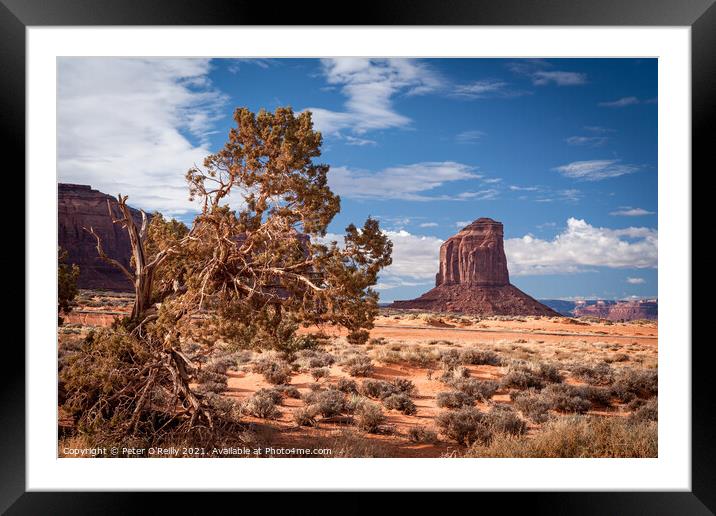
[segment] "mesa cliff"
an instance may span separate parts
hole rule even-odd
[[[133,291],[133,285],[118,269],[100,259],[97,252],[95,238],[82,228],[92,227],[100,237],[106,254],[122,263],[125,267],[129,268],[131,249],[128,234],[121,226],[113,223],[107,208],[108,199],[116,217],[120,216],[116,198],[93,189],[88,185],[67,184],[59,183],[58,188],[58,245],[68,252],[67,262],[78,265],[80,269],[78,287],[85,289],[103,289],[117,291]],[[135,209],[131,209],[137,223],[141,225],[141,212]]]
[[[526,315],[559,316],[559,314],[510,284],[506,257],[503,244],[504,232],[502,223],[486,218],[479,218],[461,230],[443,243],[440,249],[439,271],[436,276],[436,286],[415,300],[395,301],[390,307],[442,312],[458,312],[479,315]]]

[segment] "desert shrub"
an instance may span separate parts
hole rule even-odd
[[[202,394],[215,393],[217,394],[225,392],[228,388],[226,382],[207,381],[197,385],[195,389],[196,392]]]
[[[501,385],[505,387],[512,387],[522,389],[534,388],[539,389],[543,388],[546,383],[561,383],[563,379],[557,368],[550,364],[544,363],[533,363],[518,361],[511,363],[506,374],[501,380]]]
[[[356,393],[358,392],[358,387],[356,381],[345,378],[339,378],[335,388],[347,394]]]
[[[408,438],[411,442],[423,444],[433,444],[438,442],[438,436],[436,431],[425,427],[419,426],[413,426],[408,431]]]
[[[341,391],[334,389],[330,389],[316,393],[315,401],[316,411],[324,417],[331,417],[339,415],[345,411],[345,395]]]
[[[649,421],[635,422],[626,418],[593,416],[566,416],[549,422],[533,436],[517,436],[496,434],[489,443],[476,443],[466,453],[465,457],[499,457],[522,458],[536,457],[549,458],[575,458],[598,457],[607,458],[636,457],[658,457],[658,440],[657,423]]]
[[[538,371],[541,378],[547,382],[554,383],[561,383],[563,380],[563,378],[558,369],[558,368],[551,364],[541,362],[538,366]]]
[[[495,405],[486,416],[488,424],[494,432],[501,433],[505,433],[513,435],[520,435],[526,432],[527,426],[525,422],[517,416],[517,415],[511,408],[500,405]]]
[[[624,362],[629,361],[629,357],[627,354],[623,353],[618,353],[604,358],[604,361],[607,363]]]
[[[286,384],[290,382],[291,374],[291,367],[287,362],[272,355],[266,355],[268,356],[263,356],[256,360],[253,365],[253,371],[263,375],[266,381],[272,384]]]
[[[317,381],[322,378],[328,377],[330,373],[329,369],[324,367],[315,367],[317,368],[312,368],[310,371],[311,376]]]
[[[591,407],[591,402],[587,399],[581,396],[576,390],[564,385],[550,385],[540,393],[540,397],[549,405],[551,409],[561,412],[582,414],[587,412]]]
[[[303,370],[307,369],[327,367],[335,363],[335,357],[330,353],[314,349],[304,349],[296,353],[296,361]]]
[[[346,413],[353,414],[357,411],[362,404],[368,402],[367,398],[357,393],[352,393],[347,396],[345,403],[345,409]]]
[[[488,365],[497,366],[502,365],[503,362],[500,356],[496,353],[492,351],[484,351],[473,348],[464,349],[460,354],[460,361],[462,364],[479,365]]]
[[[453,373],[453,369],[449,369],[444,371],[438,379],[439,381],[448,385],[452,384],[456,379]]]
[[[307,405],[315,404],[317,401],[319,393],[323,390],[309,390],[308,392],[301,394],[301,400]]]
[[[585,365],[579,365],[572,368],[571,372],[575,377],[592,385],[607,385],[613,382],[613,372],[611,367],[606,363],[602,362],[592,367]]]
[[[297,409],[293,412],[292,417],[295,423],[300,426],[316,426],[316,420],[317,410],[315,406],[308,406],[306,407],[302,407]]]
[[[342,364],[345,371],[352,376],[364,377],[370,375],[374,369],[373,363],[369,357],[365,355],[353,355],[344,360]]]
[[[506,387],[512,387],[520,389],[527,389],[531,388],[540,389],[544,387],[544,381],[535,373],[525,369],[514,369],[508,371],[502,378],[500,382],[501,386]]]
[[[415,404],[407,394],[403,393],[396,394],[393,394],[387,397],[383,401],[383,403],[386,408],[399,411],[407,415],[412,415],[416,413],[417,409]]]
[[[254,393],[254,396],[267,397],[271,399],[275,405],[281,405],[283,401],[283,395],[281,391],[277,389],[271,389],[261,388]]]
[[[440,432],[448,438],[454,440],[461,445],[469,445],[475,442],[488,442],[492,435],[492,432],[486,421],[485,415],[473,407],[465,407],[458,410],[450,410],[441,412],[436,418],[435,421],[440,430]]]
[[[284,396],[288,398],[299,399],[301,398],[301,394],[299,390],[295,386],[289,385],[279,385],[274,388],[275,391],[280,392]]]
[[[254,395],[247,400],[244,405],[244,410],[248,413],[256,417],[266,419],[275,419],[280,417],[281,413],[274,400],[274,396],[266,392],[257,391]]]
[[[59,392],[63,410],[74,419],[76,433],[99,447],[108,447],[133,442],[142,447],[170,445],[179,442],[191,442],[198,446],[218,444],[230,433],[238,430],[239,412],[234,405],[222,404],[214,391],[225,391],[225,375],[215,386],[204,382],[203,392],[182,382],[177,364],[182,357],[168,355],[159,342],[144,340],[118,323],[115,327],[90,332],[86,338],[72,346],[76,350],[66,355],[63,366],[59,372]],[[176,418],[176,407],[185,405],[189,413],[198,406],[195,417]],[[197,371],[187,362],[180,362],[193,383]],[[213,429],[207,428],[208,416],[212,417]]]
[[[469,378],[470,376],[470,370],[467,368],[463,366],[459,366],[453,369],[453,378],[460,379]]]
[[[225,354],[211,357],[204,366],[203,370],[214,372],[221,374],[226,374],[227,371],[232,368],[235,368],[237,363],[234,357],[228,354]]]
[[[657,398],[651,398],[640,406],[630,414],[629,419],[633,422],[658,421],[658,402]]]
[[[397,394],[399,391],[394,384],[383,380],[367,379],[362,382],[360,389],[361,394],[371,398],[383,399],[393,394]]]
[[[611,389],[604,387],[599,387],[589,385],[591,386],[569,386],[569,389],[577,396],[589,400],[591,403],[605,407],[611,406]]]
[[[346,340],[351,344],[356,345],[365,344],[369,337],[369,332],[366,330],[355,330],[346,335]]]
[[[440,361],[443,368],[447,370],[451,370],[456,367],[461,363],[461,356],[460,352],[456,349],[448,349],[440,352]]]
[[[403,393],[409,396],[414,395],[415,391],[415,387],[414,383],[410,380],[405,378],[394,378],[391,382],[394,387],[398,393]]]
[[[364,402],[359,405],[356,410],[357,420],[357,425],[360,429],[370,433],[375,433],[379,431],[380,427],[385,421],[385,417],[380,406],[374,403],[368,402]]]
[[[612,394],[621,401],[626,402],[630,401],[635,397],[649,398],[658,394],[658,374],[656,370],[644,369],[636,369],[626,368],[619,371],[612,386]]]
[[[466,394],[482,401],[487,401],[493,396],[498,389],[499,385],[497,382],[490,380],[480,380],[472,378],[467,378],[463,379],[456,379],[449,384],[454,388]]]
[[[527,417],[535,423],[543,423],[549,419],[549,410],[551,407],[539,394],[532,390],[512,393],[511,396],[514,406],[519,410]]]
[[[461,391],[449,391],[447,392],[441,392],[437,394],[436,399],[437,406],[441,408],[459,408],[468,406],[470,407],[474,405],[475,399],[471,396]]]

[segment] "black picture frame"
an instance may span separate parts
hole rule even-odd
[[[418,25],[683,26],[691,27],[692,49],[692,170],[706,169],[710,148],[716,139],[716,59],[716,7],[713,0],[452,0],[440,2],[427,0],[362,2],[349,9],[347,4],[325,1],[282,3],[280,10],[260,2],[240,0],[0,0],[0,126],[6,149],[6,170],[25,171],[25,30],[27,26],[150,25]],[[713,514],[716,509],[715,449],[712,430],[716,425],[716,410],[711,382],[712,366],[707,357],[709,342],[700,342],[692,348],[692,488],[691,492],[479,493],[480,503],[491,502],[515,509],[523,505],[530,513],[571,514]],[[150,502],[148,493],[53,493],[25,492],[25,353],[14,343],[6,342],[6,366],[0,391],[2,450],[0,454],[0,510],[12,514],[103,514],[143,512]],[[214,502],[225,503],[229,494],[212,494],[210,501],[191,494],[161,493],[162,512],[175,507],[183,512],[206,511]],[[680,171],[684,181],[695,175],[690,171]],[[355,502],[349,510],[360,510],[362,504]],[[691,341],[672,345],[691,346]],[[48,114],[48,121],[54,121],[54,114]]]

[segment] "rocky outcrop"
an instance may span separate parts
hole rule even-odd
[[[436,286],[461,284],[485,286],[501,286],[510,284],[506,258],[503,245],[503,224],[488,218],[480,218],[470,224],[442,244],[440,251],[440,267],[436,279]]]
[[[658,320],[658,302],[654,300],[612,301],[599,300],[597,301],[590,301],[578,302],[572,312],[574,316],[578,317],[587,316],[596,317],[613,321],[646,320]]]
[[[442,312],[459,312],[478,315],[506,315],[510,316],[531,315],[558,316],[558,313],[529,296],[509,283],[509,276],[503,242],[503,224],[488,218],[480,218],[468,225],[441,245],[439,270],[436,276],[436,287],[414,300],[394,302],[390,307]]]
[[[119,225],[114,224],[108,213],[107,200],[109,200],[117,217],[121,216],[115,198],[93,189],[87,185],[65,184],[59,183],[58,188],[58,245],[68,252],[68,263],[78,264],[80,271],[78,283],[79,288],[90,289],[103,289],[119,291],[131,291],[134,287],[121,272],[111,265],[99,259],[97,252],[95,238],[82,228],[91,226],[101,238],[106,254],[129,268],[131,249],[126,230]],[[132,208],[132,214],[136,219],[137,223],[141,225],[141,212]]]

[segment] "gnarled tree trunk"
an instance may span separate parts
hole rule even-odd
[[[165,259],[169,250],[161,251],[148,263],[145,253],[144,244],[147,228],[147,216],[143,210],[141,227],[137,227],[129,207],[126,203],[127,197],[120,194],[117,197],[121,217],[116,219],[109,200],[107,200],[108,212],[114,224],[121,224],[128,234],[132,251],[133,265],[133,272],[131,272],[118,261],[106,255],[102,245],[101,239],[91,226],[89,230],[85,229],[94,236],[97,242],[97,250],[100,258],[121,270],[134,286],[135,297],[130,319],[139,323],[151,307],[151,297],[154,271]]]

